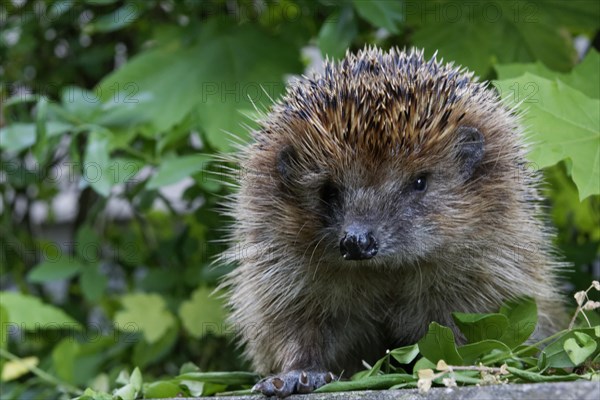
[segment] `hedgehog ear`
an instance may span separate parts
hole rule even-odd
[[[461,162],[461,173],[465,179],[469,179],[473,174],[475,170],[482,160],[484,155],[484,136],[478,129],[471,127],[464,126],[458,128],[457,132],[458,140],[458,157]]]
[[[277,157],[277,163],[276,168],[280,175],[282,180],[286,186],[290,184],[293,180],[293,176],[294,164],[296,163],[297,153],[293,146],[287,145],[281,149]]]

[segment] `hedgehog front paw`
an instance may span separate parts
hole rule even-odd
[[[286,397],[292,394],[298,394],[309,393],[318,388],[337,379],[331,372],[304,371],[298,370],[294,370],[265,378],[258,382],[252,389],[253,392],[259,392],[267,396],[276,396],[281,398]]]

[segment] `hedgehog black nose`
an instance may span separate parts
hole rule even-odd
[[[354,227],[350,227],[346,232],[340,243],[340,250],[341,254],[345,260],[360,260],[369,259],[375,256],[378,251],[378,244],[372,232],[362,229]]]

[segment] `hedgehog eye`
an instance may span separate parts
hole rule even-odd
[[[330,205],[338,201],[340,194],[340,190],[338,186],[334,184],[331,180],[327,180],[322,186],[319,193],[321,201],[322,201],[328,205]]]
[[[427,186],[427,178],[425,175],[421,175],[413,181],[412,186],[414,191],[422,192],[426,190]]]

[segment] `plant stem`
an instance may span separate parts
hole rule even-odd
[[[575,323],[577,315],[581,312],[582,308],[579,304],[578,306],[573,316],[573,317],[570,322],[568,328],[568,330],[571,330],[573,327]]]
[[[556,333],[533,344],[511,354],[513,356],[517,356],[526,352],[533,348],[535,348],[540,345],[546,342],[550,341],[563,335],[569,331],[567,330],[563,330]],[[505,354],[501,354],[501,355],[490,360],[485,363],[486,365],[493,364],[500,361],[504,360],[506,358]]]
[[[0,357],[2,357],[19,363],[25,367],[29,371],[41,379],[54,386],[64,388],[64,390],[71,394],[79,396],[84,393],[80,389],[67,383],[61,381],[57,378],[38,368],[34,366],[30,366],[24,363],[22,359],[4,349],[0,348]]]

